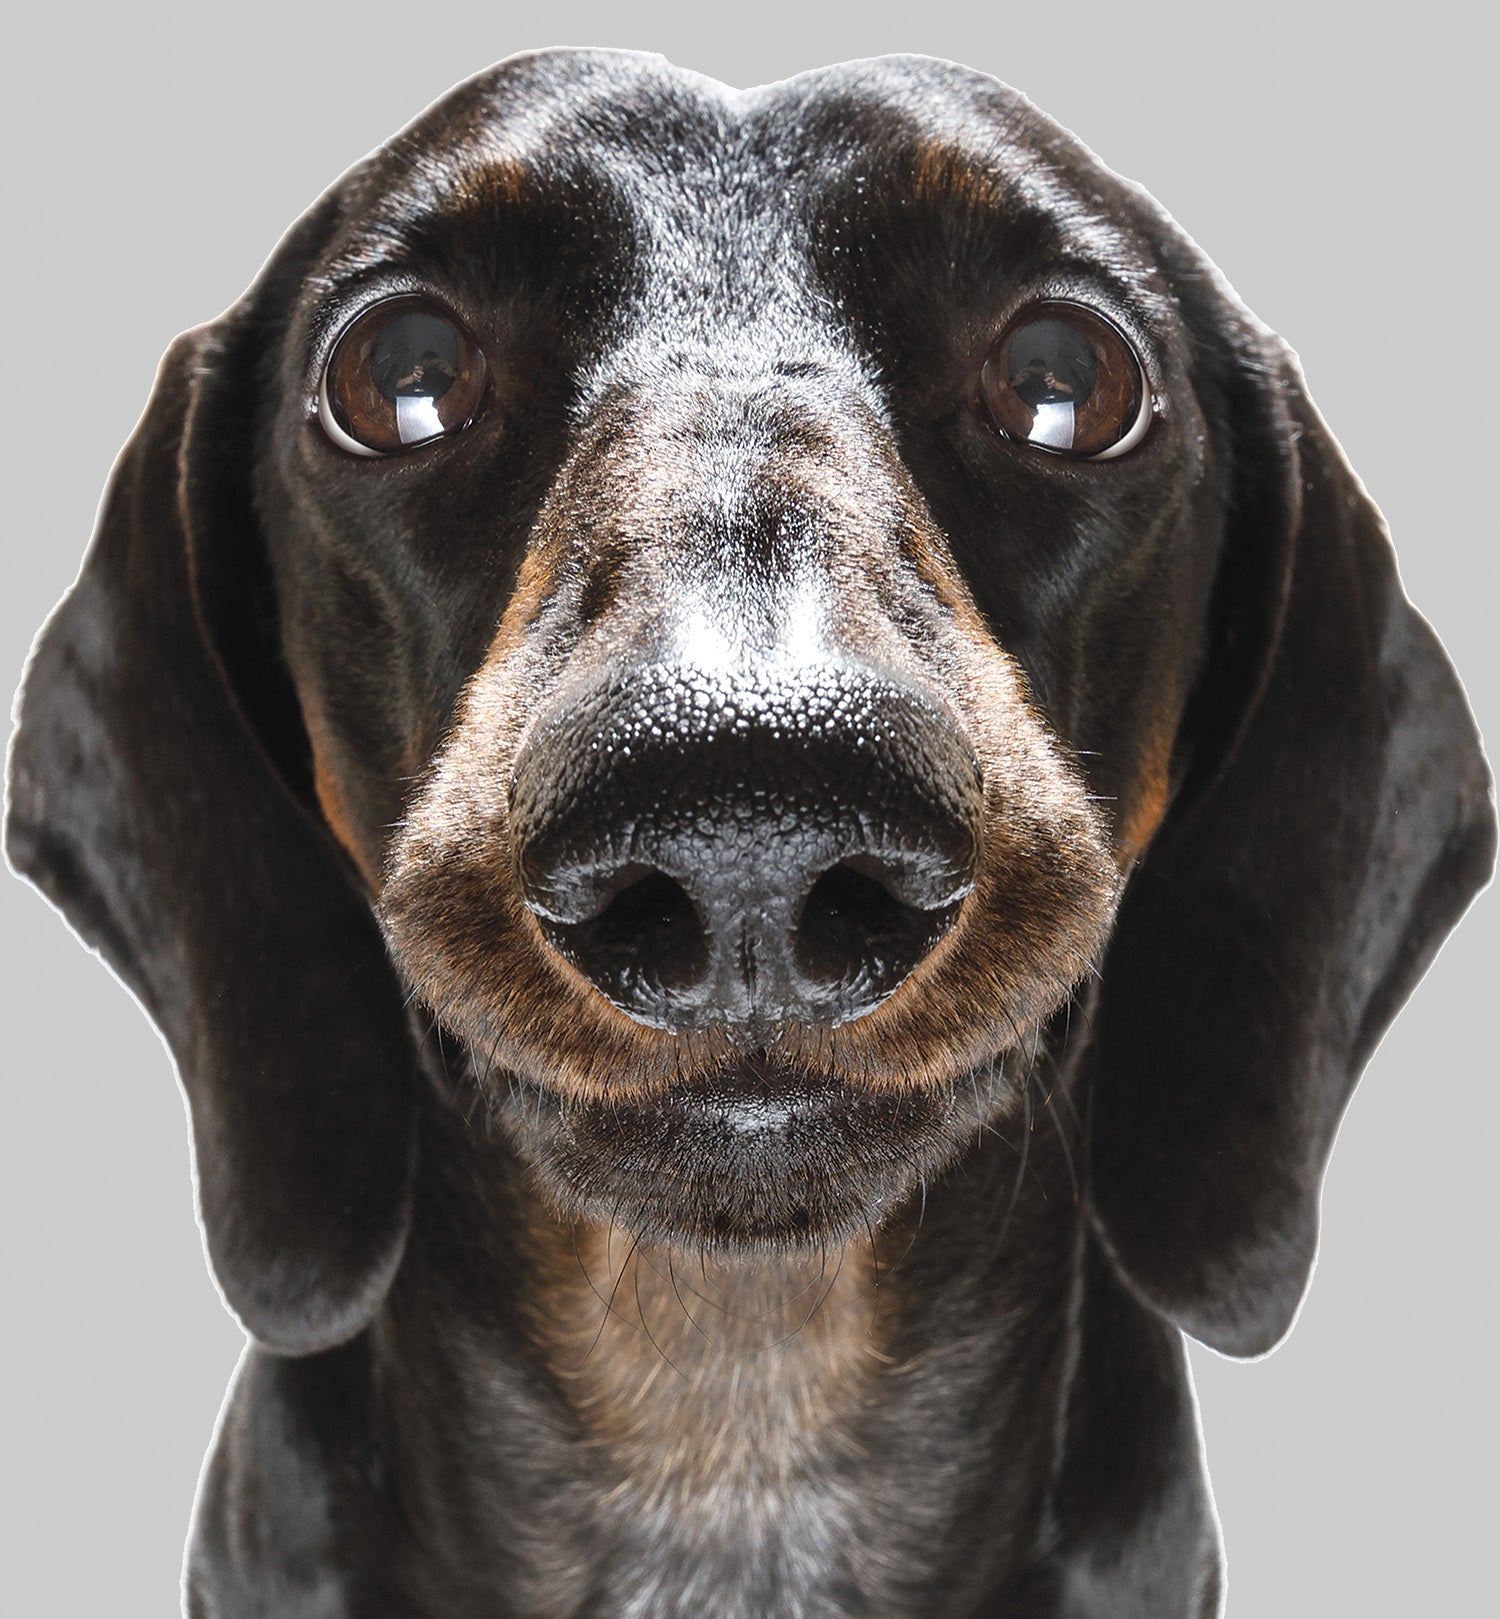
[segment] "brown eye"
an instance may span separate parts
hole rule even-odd
[[[484,396],[486,369],[484,356],[459,321],[428,299],[405,296],[382,301],[358,317],[340,337],[327,364],[319,391],[319,420],[331,441],[356,454],[381,455],[414,447],[467,427],[477,414]]]
[[[1044,450],[1081,458],[1106,458],[1123,454],[1140,442],[1149,424],[1152,404],[1139,359],[1123,335],[1106,319],[1081,305],[1061,301],[1032,304],[1011,320],[986,361],[981,376],[981,393],[996,427],[1008,438]]]

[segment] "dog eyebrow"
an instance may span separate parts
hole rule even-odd
[[[946,140],[929,140],[919,145],[912,163],[910,183],[913,198],[919,201],[957,202],[977,211],[989,212],[999,208],[1007,198],[1007,191],[996,171]]]
[[[361,283],[373,272],[400,266],[435,228],[446,228],[467,218],[521,209],[541,195],[543,182],[532,163],[518,155],[491,151],[438,165],[420,156],[402,173],[386,177],[378,202],[351,239],[344,243],[316,279],[319,290],[334,295]]]
[[[526,157],[490,149],[438,169],[424,161],[395,176],[370,213],[308,281],[308,287],[325,309],[335,309],[380,275],[451,278],[456,271],[478,271],[482,288],[486,270],[504,280],[538,272],[538,250],[545,258],[547,242],[566,252],[567,243],[613,230],[625,251],[629,232],[622,224],[628,213],[613,177],[591,165],[566,161],[539,164]]]
[[[1099,198],[1080,193],[1076,183],[1054,169],[1044,158],[1009,139],[978,147],[946,135],[915,142],[903,162],[904,198],[908,204],[945,210],[963,221],[964,246],[969,254],[989,255],[989,244],[1003,253],[1014,245],[1018,230],[1036,229],[1036,249],[1022,257],[1035,268],[1044,265],[1062,281],[1076,280],[1108,292],[1150,329],[1165,328],[1173,318],[1174,302],[1160,264],[1143,245],[1148,238],[1119,214],[1103,212]],[[1066,288],[1060,286],[1056,295],[1067,296]]]

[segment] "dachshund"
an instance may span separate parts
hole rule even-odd
[[[1271,1349],[1292,1323],[1314,1260],[1322,1168],[1358,1070],[1494,863],[1492,785],[1458,678],[1402,592],[1381,519],[1309,401],[1296,363],[1158,206],[994,79],[925,57],[848,64],[743,94],[634,53],[562,50],[517,57],[457,89],[318,201],[227,315],[177,340],[114,476],[82,574],[37,641],[9,767],[8,856],[130,985],[168,1040],[190,1105],[202,1226],[222,1292],[251,1339],[202,1481],[184,1582],[195,1619],[979,1616],[1196,1619],[1221,1611],[1224,1578],[1182,1335],[1242,1357]]]

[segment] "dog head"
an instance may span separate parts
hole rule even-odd
[[[294,229],[240,305],[175,345],[115,478],[85,571],[37,645],[12,758],[9,852],[132,984],[171,1042],[192,1106],[204,1221],[218,1277],[249,1331],[293,1352],[334,1344],[368,1321],[398,1263],[411,1200],[417,1000],[450,1036],[563,1214],[602,1212],[663,1240],[734,1247],[827,1241],[884,1216],[1021,1097],[1028,1054],[1083,981],[1093,987],[1089,1202],[1119,1266],[1154,1306],[1219,1348],[1263,1349],[1290,1321],[1312,1261],[1322,1163],[1354,1079],[1384,1026],[1491,865],[1489,777],[1460,688],[1431,633],[1403,599],[1380,520],[1308,402],[1291,356],[1248,317],[1170,220],[1017,96],[984,76],[921,58],[851,65],[744,95],[633,55],[562,51],[519,58],[459,89],[343,181]]]

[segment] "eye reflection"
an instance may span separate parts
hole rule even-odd
[[[1034,417],[1028,437],[1030,443],[1049,448],[1068,451],[1073,445],[1075,408],[1072,402],[1057,402],[1048,400],[1036,403]]]
[[[398,435],[403,445],[414,445],[441,434],[445,430],[437,411],[434,397],[398,395],[395,400],[395,413]]]

